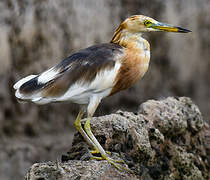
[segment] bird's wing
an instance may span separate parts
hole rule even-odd
[[[119,64],[118,60],[124,57],[123,48],[116,44],[109,43],[105,44],[102,44],[89,47],[78,52],[73,54],[67,58],[57,65],[46,71],[41,74],[28,82],[27,82],[20,87],[20,93],[32,93],[35,89],[37,92],[40,88],[42,98],[43,97],[59,97],[63,95],[66,91],[76,84],[84,85],[90,89],[94,91],[99,91],[106,88],[111,88],[112,84],[114,80],[112,80],[115,76],[119,68]],[[103,74],[99,77],[100,72]],[[109,74],[113,72],[115,74]],[[97,83],[95,82],[97,78]]]

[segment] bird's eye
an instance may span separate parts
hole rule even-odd
[[[145,26],[148,26],[152,23],[148,20],[145,20],[144,23]]]

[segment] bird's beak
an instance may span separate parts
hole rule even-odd
[[[179,27],[164,23],[158,22],[156,23],[155,23],[150,27],[160,31],[173,32],[185,33],[192,32],[192,31]]]

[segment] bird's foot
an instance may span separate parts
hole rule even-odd
[[[123,166],[118,163],[123,163],[124,164],[126,163],[122,160],[116,160],[109,157],[105,157],[105,158],[108,162],[114,166],[119,170],[122,171],[126,171],[130,173],[132,173],[132,171],[130,169]]]
[[[100,154],[99,150],[96,149],[88,151],[93,155],[96,154]],[[111,156],[112,153],[110,151],[106,151],[106,155],[107,154]]]
[[[107,160],[108,162],[108,159],[103,157],[100,157],[94,156],[89,159],[102,160]],[[113,159],[108,157],[108,158],[117,163],[125,163],[124,160]]]
[[[124,160],[120,159],[121,160],[117,159],[113,159],[107,156],[107,155],[103,155],[100,157],[94,156],[89,159],[101,160],[105,160],[107,161],[114,166],[119,170],[122,171],[126,171],[130,173],[133,173],[131,170],[119,164],[119,163],[126,164]]]

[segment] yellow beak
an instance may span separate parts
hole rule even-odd
[[[151,28],[153,28],[161,31],[174,32],[184,33],[193,32],[191,31],[177,26],[169,25],[171,24],[162,23],[158,22],[158,23],[152,25]]]

